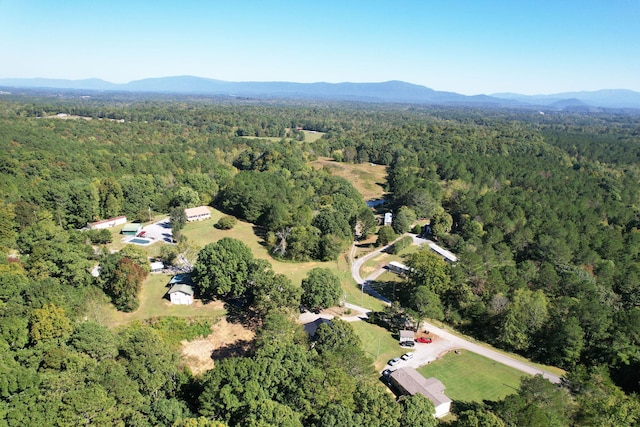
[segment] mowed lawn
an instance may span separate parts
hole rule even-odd
[[[510,394],[516,393],[519,387],[521,377],[527,375],[519,371],[469,351],[461,349],[459,355],[451,351],[439,359],[418,369],[421,374],[427,378],[436,376],[446,387],[445,394],[453,400],[471,402],[469,401],[480,402],[484,400],[500,400]]]
[[[351,322],[351,324],[360,338],[363,350],[374,362],[375,369],[379,371],[386,365],[389,360],[395,357],[399,357],[407,351],[399,346],[398,339],[393,337],[391,333],[385,329],[377,325],[371,324],[364,321]]]

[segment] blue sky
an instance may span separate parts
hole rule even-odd
[[[108,0],[0,0],[0,77],[34,77],[78,79],[95,77],[118,83],[150,77],[191,75],[231,81],[370,82],[400,80],[436,89],[471,94],[506,92],[541,94],[569,91],[625,88],[640,91],[640,0],[575,1],[571,0],[466,0],[324,1],[182,0],[178,1]]]

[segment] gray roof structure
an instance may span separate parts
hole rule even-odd
[[[400,330],[399,332],[400,342],[409,341],[413,341],[414,339],[414,331],[410,330]]]
[[[444,394],[445,387],[443,383],[437,379],[432,377],[428,379],[421,375],[418,371],[411,367],[404,367],[396,370],[390,374],[390,378],[395,385],[404,393],[412,396],[419,393],[423,395],[433,402],[434,406],[437,407],[441,404],[451,402],[451,399]]]
[[[306,323],[304,326],[304,330],[312,337],[314,336],[318,328],[323,324],[327,324],[331,326],[333,325],[333,324],[330,319],[320,317],[318,318],[312,322]]]
[[[177,292],[181,292],[188,295],[192,296],[194,295],[194,291],[192,286],[185,284],[177,284],[173,286],[172,286],[168,292],[168,294],[171,294]]]
[[[134,232],[139,230],[142,228],[142,224],[140,223],[128,223],[126,224],[125,224],[122,230],[122,232]]]

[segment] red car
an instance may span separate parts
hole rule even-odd
[[[432,343],[432,338],[424,337],[420,337],[415,339],[415,341],[419,343]]]

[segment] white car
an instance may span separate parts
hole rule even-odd
[[[411,359],[414,355],[414,352],[408,352],[401,356],[401,359],[406,361],[407,360]]]
[[[396,357],[396,358],[391,359],[388,363],[389,366],[393,366],[400,362],[400,358]]]

